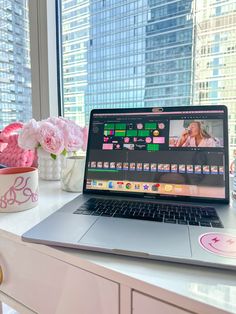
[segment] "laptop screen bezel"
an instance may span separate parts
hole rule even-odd
[[[180,201],[193,202],[206,202],[225,203],[229,203],[229,154],[228,131],[228,111],[226,106],[222,105],[210,106],[173,107],[157,107],[117,109],[96,109],[92,110],[90,114],[89,133],[88,139],[86,159],[84,176],[83,189],[83,194],[94,194],[114,196],[131,197],[144,198],[142,199],[148,198],[162,200]],[[182,196],[176,195],[176,196],[165,194],[156,194],[145,192],[126,192],[118,191],[104,190],[86,189],[86,181],[88,170],[89,154],[91,142],[91,131],[95,114],[120,113],[136,113],[159,111],[165,112],[192,111],[199,111],[197,110],[206,111],[212,111],[219,110],[223,111],[224,128],[224,139],[225,167],[225,198],[210,198],[191,196]]]

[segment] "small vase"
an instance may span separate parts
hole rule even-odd
[[[38,164],[39,176],[41,179],[48,180],[60,180],[61,176],[61,170],[62,166],[65,161],[65,157],[63,155],[59,155],[56,159],[53,159],[49,153],[40,148],[39,148],[37,152],[38,152]]]
[[[73,192],[82,192],[83,188],[84,175],[85,161],[85,156],[73,156],[65,158],[65,162],[62,167],[61,178],[61,188],[66,191]]]

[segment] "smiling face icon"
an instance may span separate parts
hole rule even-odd
[[[236,258],[236,236],[234,235],[227,234],[221,233],[208,233],[201,235],[199,239],[199,242],[202,247],[209,252],[225,257]]]

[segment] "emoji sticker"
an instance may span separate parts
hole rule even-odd
[[[234,258],[236,258],[236,236],[234,235],[220,233],[214,232],[216,233],[207,233],[200,236],[199,241],[200,244],[202,248],[203,248],[209,252],[225,257]]]

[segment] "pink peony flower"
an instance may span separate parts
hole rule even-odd
[[[83,128],[79,126],[73,121],[67,119],[63,117],[50,117],[50,118],[37,122],[33,119],[24,125],[21,133],[18,139],[18,145],[24,149],[31,149],[31,150],[40,146],[47,152],[56,155],[67,152],[73,152],[81,149],[86,151],[87,140],[88,136],[88,132],[87,127]]]
[[[60,128],[62,128],[69,122],[71,122],[67,119],[62,117],[51,117],[46,120],[46,121],[51,123],[56,126]]]
[[[44,150],[52,154],[58,155],[62,153],[64,149],[64,141],[63,134],[60,129],[51,123],[47,121],[42,121],[39,128],[37,137],[40,144]]]
[[[18,144],[21,148],[26,149],[32,150],[36,148],[38,144],[37,138],[37,134],[39,126],[39,124],[35,119],[31,119],[28,123],[24,124],[24,125],[18,138]]]
[[[64,125],[63,131],[65,143],[65,149],[70,152],[78,150],[82,148],[83,146],[83,129],[76,124],[75,122],[71,121],[68,120],[68,123]]]
[[[82,150],[85,151],[86,151],[87,147],[88,135],[88,129],[89,128],[85,127],[83,129],[83,143]]]

